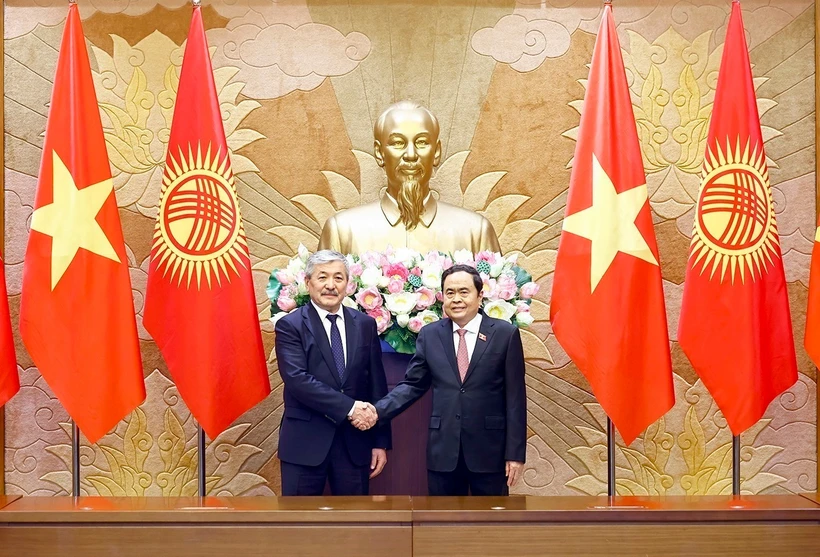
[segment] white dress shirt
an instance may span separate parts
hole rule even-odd
[[[479,313],[463,328],[467,330],[467,332],[464,336],[467,348],[468,356],[468,360],[471,360],[477,340],[482,318],[481,312]],[[458,349],[460,337],[457,332],[460,327],[453,321],[453,339],[456,356],[458,353]]]
[[[340,332],[345,362],[347,363],[347,357],[348,353],[346,345],[346,333],[343,306],[339,306],[341,307],[333,314],[339,316],[336,320],[337,326]],[[332,313],[321,308],[311,300],[311,303],[318,314],[323,325],[329,344],[331,343],[331,321],[325,317]],[[348,418],[352,415],[355,408],[355,401],[348,414]],[[335,368],[333,371],[336,372]]]

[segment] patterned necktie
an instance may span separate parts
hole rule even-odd
[[[330,321],[331,325],[330,333],[331,349],[336,366],[337,372],[341,381],[345,371],[345,362],[344,351],[340,331],[337,325],[337,318],[340,316],[333,314],[329,314],[325,317]]]
[[[465,329],[457,329],[456,332],[460,335],[457,354],[457,361],[460,378],[462,383],[464,382],[469,365],[469,360],[467,347],[465,337],[467,330]]]

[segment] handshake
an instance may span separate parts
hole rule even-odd
[[[356,401],[352,413],[348,419],[351,421],[352,425],[360,430],[365,431],[371,428],[377,423],[378,419],[377,411],[373,405],[367,402],[360,401]]]

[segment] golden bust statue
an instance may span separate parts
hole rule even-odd
[[[484,217],[472,211],[438,201],[430,190],[429,183],[434,167],[440,163],[441,151],[438,120],[427,108],[413,102],[403,101],[390,106],[379,116],[374,127],[374,148],[376,161],[386,172],[388,185],[378,201],[339,212],[325,222],[318,249],[332,249],[346,254],[385,249],[389,244],[395,248],[406,247],[425,253],[431,250],[453,252],[459,249],[468,249],[474,252],[485,250],[500,252],[498,239],[491,223]]]

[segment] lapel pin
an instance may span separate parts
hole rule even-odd
[[[478,337],[481,341],[485,341],[487,340],[486,336],[482,333],[480,333],[479,332]]]

